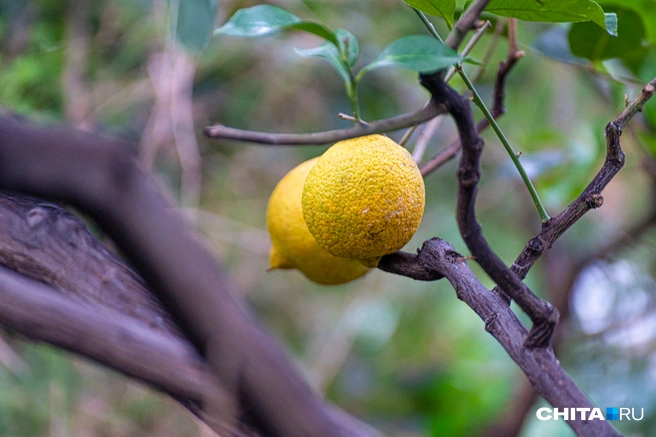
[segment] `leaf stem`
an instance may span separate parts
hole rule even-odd
[[[522,165],[519,160],[519,156],[512,147],[496,121],[486,106],[472,83],[459,63],[455,68],[474,97],[474,102],[481,110],[491,125],[510,156],[530,194],[541,218],[542,222],[546,222],[550,218],[539,197],[536,190]],[[444,42],[431,23],[423,12],[413,8],[416,13],[432,35],[441,42]],[[475,36],[465,49],[468,52],[473,47],[490,25],[488,21],[483,28],[478,31]],[[483,5],[487,3],[486,1],[478,1]]]
[[[346,85],[347,94],[351,104],[352,113],[356,124],[359,124],[361,121],[359,113],[359,102],[357,88],[357,82],[353,76],[351,69],[349,68],[350,81]]]
[[[479,94],[466,74],[459,64],[456,68],[466,85],[472,93],[474,103],[478,106],[485,116],[496,133],[517,169],[531,196],[543,223],[549,220],[550,218],[539,197],[536,190],[519,159],[519,155],[513,149],[505,135],[500,128],[498,124],[482,100]]]
[[[359,107],[359,98],[357,88],[359,78],[354,74],[348,59],[348,55],[347,55],[349,43],[348,39],[345,39],[343,48],[341,45],[337,45],[337,49],[339,53],[342,62],[348,72],[349,80],[346,86],[347,95],[350,101],[355,124],[361,123]]]
[[[413,9],[427,28],[428,29],[432,36],[439,40],[440,42],[444,43],[444,42],[436,30],[434,26],[426,16],[424,12],[417,9],[413,7],[412,9]]]

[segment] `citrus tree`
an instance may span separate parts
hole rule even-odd
[[[247,5],[196,0],[148,6],[127,2],[105,7],[75,3],[61,19],[51,2],[7,10],[3,101],[8,111],[0,121],[0,174],[2,225],[0,255],[1,322],[10,329],[96,360],[170,395],[220,435],[379,435],[367,422],[389,435],[482,435],[647,435],[656,417],[650,407],[649,350],[652,340],[653,260],[646,245],[625,251],[650,235],[654,220],[653,96],[656,84],[656,9],[649,0],[613,4],[593,1],[447,0],[368,2],[351,6],[314,2]],[[639,420],[611,422],[605,407],[630,407],[644,412]],[[177,212],[150,173],[159,174],[176,191],[185,209]],[[28,118],[66,119],[79,129],[34,125]],[[29,196],[64,202],[94,222],[87,225],[61,207]],[[569,412],[559,420],[543,421],[542,407]],[[119,130],[138,149],[95,131]],[[2,424],[9,435],[27,426],[19,420]],[[195,223],[214,255],[188,231]],[[120,258],[97,241],[109,237]],[[308,371],[301,377],[289,353]],[[8,399],[5,407],[15,412],[20,404]],[[269,332],[285,338],[282,348]],[[22,28],[30,35],[19,47]]]

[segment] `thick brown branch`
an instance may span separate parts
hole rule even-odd
[[[60,206],[48,202],[0,191],[0,264],[31,278],[49,284],[59,291],[83,301],[113,309],[159,330],[181,336],[180,329],[174,324],[162,305],[147,288],[142,279],[96,240],[80,220]]]
[[[534,325],[527,341],[527,347],[543,347],[547,346],[555,325],[558,319],[558,313],[551,304],[539,298],[505,265],[488,244],[476,219],[475,206],[478,182],[480,178],[480,158],[482,153],[483,143],[477,132],[469,103],[459,94],[442,81],[439,75],[421,75],[422,84],[431,92],[434,100],[442,102],[453,117],[457,126],[463,150],[458,171],[458,188],[457,219],[460,232],[471,253],[484,270],[506,294],[516,301],[532,320]]]
[[[45,342],[89,358],[148,384],[157,389],[173,396],[202,419],[208,419],[201,402],[212,392],[221,389],[214,385],[207,364],[192,345],[182,338],[156,330],[144,325],[141,321],[95,303],[91,304],[67,297],[41,283],[36,282],[0,267],[0,323],[32,339]],[[379,433],[339,409],[328,406],[327,413],[349,430],[349,436],[380,437]],[[220,434],[241,437],[260,435],[238,423],[218,422],[214,419],[206,421]],[[84,271],[70,271],[76,276]],[[140,284],[135,284],[137,293]]]
[[[419,254],[419,263],[444,275],[456,291],[458,297],[474,310],[485,323],[485,329],[495,337],[526,375],[537,392],[554,406],[559,408],[594,407],[563,369],[550,347],[528,349],[523,346],[528,333],[524,327],[499,294],[492,292],[484,287],[469,268],[464,258],[447,242],[438,238],[434,238],[425,242]],[[594,437],[605,436],[620,436],[607,421],[595,420],[587,421],[570,419],[569,424],[578,436]]]
[[[96,304],[85,303],[77,299],[65,296],[43,284],[26,278],[16,273],[0,267],[0,323],[30,338],[52,344],[80,354],[148,383],[163,391],[199,402],[203,399],[202,392],[207,383],[206,365],[193,346],[181,339],[166,335],[145,325],[134,318]]]
[[[322,404],[297,374],[276,342],[259,329],[210,254],[201,246],[154,182],[139,169],[134,158],[121,146],[104,138],[65,130],[39,129],[22,125],[4,116],[0,121],[0,187],[68,201],[87,212],[104,228],[157,294],[166,309],[197,349],[210,361],[213,374],[231,395],[232,405],[221,404],[220,410],[248,412],[261,433],[277,436],[332,436],[340,433],[341,426],[327,415]]]
[[[171,395],[217,430],[230,435],[241,436],[244,423],[211,420],[202,404],[203,397],[221,389],[211,381],[207,364],[174,324],[170,316],[147,290],[142,279],[119,259],[97,242],[81,221],[58,205],[36,199],[0,192],[0,263],[19,268],[21,273],[54,288],[47,287],[0,269],[0,323],[36,340],[48,342],[109,366],[125,374],[139,379]],[[329,407],[327,413],[348,429],[351,435],[373,436],[378,433],[337,408]],[[255,435],[251,429],[247,435]]]
[[[434,281],[443,278],[441,274],[432,269],[428,269],[418,262],[418,256],[414,254],[401,251],[383,256],[379,262],[377,268],[383,271],[390,273],[408,277],[416,280],[425,281]]]

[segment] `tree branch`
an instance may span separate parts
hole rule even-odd
[[[417,111],[382,120],[371,122],[367,125],[357,124],[348,128],[329,131],[303,134],[285,134],[269,133],[232,128],[221,124],[206,127],[203,132],[206,137],[216,139],[227,139],[261,144],[280,145],[309,145],[326,144],[357,137],[396,130],[423,123],[443,113],[445,108],[432,101],[423,108]],[[473,28],[474,24],[485,7],[490,0],[477,0],[467,9],[453,29],[445,43],[456,50],[468,32]]]
[[[527,347],[543,347],[547,346],[555,325],[558,319],[558,313],[551,304],[537,297],[503,262],[491,248],[482,234],[482,230],[476,219],[475,204],[477,193],[477,185],[480,178],[480,158],[482,153],[483,143],[477,132],[469,104],[461,95],[444,83],[438,74],[420,75],[422,84],[430,91],[435,101],[442,102],[455,120],[463,149],[458,171],[459,186],[458,190],[457,219],[461,235],[475,259],[484,270],[506,294],[516,301],[532,320],[534,325],[527,340]]]
[[[474,26],[480,15],[489,2],[491,0],[475,0],[469,7],[460,18],[446,39],[445,44],[454,49],[457,50],[467,34]]]
[[[656,85],[656,77],[643,87],[640,93],[632,100],[624,111],[613,121],[608,124],[605,129],[607,152],[605,161],[598,173],[578,197],[559,214],[543,224],[541,231],[534,237],[528,241],[525,247],[512,266],[513,272],[521,278],[525,277],[528,272],[546,249],[550,248],[557,239],[586,213],[590,210],[601,207],[603,203],[602,191],[624,165],[625,157],[620,144],[620,138],[623,128],[654,94]]]
[[[0,264],[31,278],[48,284],[61,293],[84,302],[103,306],[140,321],[155,329],[182,337],[181,331],[174,323],[162,305],[148,289],[143,280],[131,269],[98,242],[79,219],[61,207],[41,200],[0,191]]]
[[[232,128],[221,124],[210,125],[204,129],[204,135],[209,138],[218,139],[226,139],[260,144],[281,145],[315,145],[326,144],[361,136],[407,128],[427,121],[443,113],[445,109],[440,105],[436,105],[434,101],[430,101],[425,107],[417,111],[386,119],[374,121],[366,125],[358,124],[348,128],[329,131],[301,134],[287,134],[269,133]],[[454,27],[445,43],[456,50],[468,32],[473,28],[476,21],[490,0],[478,0],[473,2]]]
[[[195,349],[187,342],[148,327],[133,318],[97,304],[84,303],[80,300],[65,296],[43,284],[27,278],[0,266],[0,323],[32,339],[49,343],[95,360],[127,375],[141,380],[152,385],[160,390],[199,402],[203,400],[202,394],[208,380],[206,365]]]
[[[419,110],[394,117],[375,121],[364,124],[357,124],[348,128],[321,132],[302,134],[278,134],[244,130],[228,127],[221,124],[211,126],[204,128],[204,135],[209,138],[218,139],[227,139],[261,144],[280,145],[317,145],[331,143],[347,139],[378,133],[387,132],[409,127],[429,120],[445,112],[443,107],[431,102]]]
[[[609,239],[603,246],[580,258],[568,256],[561,251],[556,253],[545,252],[545,259],[548,270],[546,277],[550,279],[550,299],[561,314],[561,321],[553,339],[553,348],[557,349],[559,341],[563,336],[563,322],[566,322],[569,315],[568,303],[576,279],[585,268],[595,260],[605,257],[610,253],[619,250],[633,242],[656,225],[656,197],[652,196],[652,203],[651,212],[645,217],[634,224],[626,231],[620,232],[614,237]],[[522,380],[519,384],[517,391],[518,395],[509,403],[501,417],[481,435],[485,437],[509,437],[518,435],[522,424],[528,412],[526,408],[534,403],[535,392],[530,384]],[[652,156],[644,155],[642,163],[647,174],[652,179],[652,186],[656,188],[656,174],[653,170],[655,161]],[[643,105],[650,91],[644,96],[638,96],[638,104],[628,106],[637,109]],[[652,189],[654,195],[656,190]]]
[[[379,262],[377,268],[386,272],[403,276],[422,281],[433,281],[438,280],[444,277],[433,269],[427,269],[422,265],[418,263],[418,256],[413,254],[401,251],[383,256]]]
[[[485,329],[495,337],[526,375],[537,392],[556,408],[594,408],[594,406],[579,389],[563,369],[551,348],[525,348],[524,343],[528,333],[524,327],[500,295],[491,291],[484,287],[469,268],[464,258],[456,252],[451,244],[438,238],[434,238],[425,242],[418,256],[418,262],[427,269],[432,269],[446,277],[452,285],[460,299],[473,309],[485,323]],[[607,421],[593,420],[588,421],[578,420],[568,420],[569,424],[578,436],[594,437],[605,436],[620,436]]]
[[[493,99],[493,106],[491,110],[492,116],[496,119],[503,115],[506,111],[504,103],[506,78],[512,69],[521,58],[525,56],[525,52],[516,50],[516,46],[511,45],[506,60],[501,62],[498,69],[494,88]],[[458,138],[420,167],[421,174],[425,177],[455,157],[461,148],[460,138]],[[476,124],[476,132],[480,133],[490,126],[489,122],[485,117]],[[511,29],[508,34],[511,35]]]
[[[139,169],[134,158],[121,145],[99,136],[58,129],[39,129],[21,125],[7,117],[0,117],[0,186],[9,189],[67,201],[87,212],[112,238],[145,279],[185,335],[209,362],[214,376],[230,395],[212,409],[215,399],[208,398],[210,410],[233,416],[248,414],[256,428],[264,434],[278,436],[333,436],[346,431],[327,414],[322,403],[315,397],[287,359],[278,344],[258,327],[211,256],[198,242],[152,180]]]
[[[240,437],[255,436],[254,430],[245,428],[246,424],[212,420],[202,406],[203,399],[222,388],[214,384],[207,364],[190,343],[181,337],[148,327],[141,321],[104,306],[98,302],[84,302],[45,285],[19,275],[4,268],[0,268],[0,323],[32,339],[45,342],[89,358],[145,383],[174,397],[220,434]],[[335,421],[343,424],[351,436],[361,436],[380,437],[376,431],[340,410],[329,405],[327,412]],[[76,279],[75,284],[86,273],[83,268],[69,271]],[[141,284],[136,279],[131,285],[138,296]],[[111,261],[105,268],[109,270],[114,268]],[[96,295],[102,290],[88,290]],[[99,252],[101,259],[106,255]],[[95,249],[88,251],[93,254]]]

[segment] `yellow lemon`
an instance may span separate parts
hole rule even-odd
[[[304,221],[302,212],[301,199],[303,187],[306,177],[316,162],[318,158],[314,158],[299,165],[288,173],[276,186],[269,200],[267,211],[267,226],[272,242],[272,247],[270,253],[270,269],[288,269],[295,268],[299,270],[309,279],[320,284],[335,285],[351,281],[364,275],[370,270],[357,261],[336,257],[330,254],[320,247],[310,233]]]
[[[425,189],[422,176],[410,153],[390,139],[381,135],[373,135],[337,142],[322,155],[308,174],[303,190],[302,198],[303,216],[309,230],[320,246],[335,256],[360,260],[366,266],[375,267],[382,256],[399,250],[409,241],[416,231],[422,219],[425,201]]]

